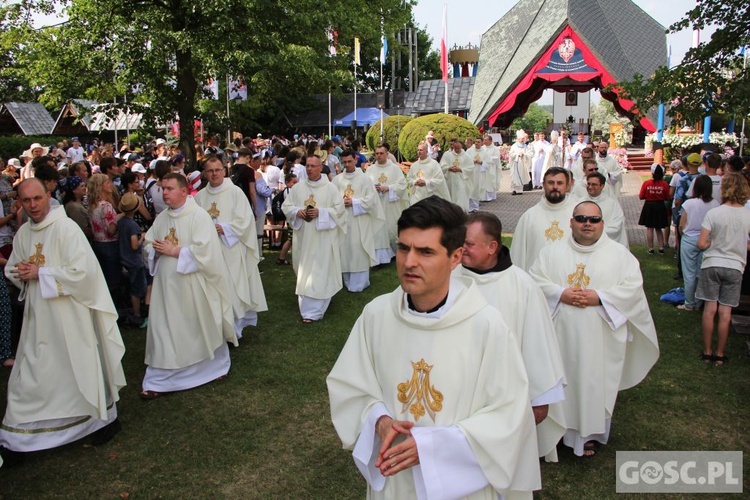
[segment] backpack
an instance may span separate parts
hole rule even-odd
[[[272,216],[274,220],[277,224],[280,222],[286,221],[286,217],[282,209],[282,206],[289,188],[286,188],[280,192],[273,197],[271,204],[271,210]]]
[[[151,188],[158,182],[154,179],[150,179],[151,182],[145,186],[143,197],[145,206],[149,212],[153,220],[156,216],[155,212],[155,208],[151,192]]]

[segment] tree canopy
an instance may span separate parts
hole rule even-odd
[[[725,113],[729,115],[746,116],[750,113],[750,81],[741,50],[750,43],[750,4],[745,0],[698,0],[696,6],[685,14],[681,20],[669,27],[667,31],[674,33],[687,28],[702,29],[711,25],[717,29],[711,37],[688,51],[681,63],[671,68],[661,67],[652,75],[635,75],[632,81],[617,84],[623,91],[623,96],[636,102],[638,113],[642,116],[661,102],[668,105],[668,113],[674,119],[691,123],[699,121],[708,113]]]

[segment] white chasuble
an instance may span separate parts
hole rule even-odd
[[[541,249],[562,239],[570,233],[570,219],[578,200],[568,195],[564,201],[556,204],[549,203],[544,197],[535,205],[526,211],[518,221],[510,249],[510,255],[513,263],[525,271],[529,269],[538,256]]]
[[[511,190],[517,192],[523,192],[523,186],[528,184],[530,180],[531,163],[534,153],[533,149],[529,144],[516,142],[511,147],[509,151],[509,164],[511,176]]]
[[[375,234],[375,249],[390,249],[389,257],[393,257],[393,253],[397,240],[397,222],[403,210],[409,207],[406,177],[400,168],[394,163],[390,161],[383,165],[376,162],[370,165],[365,173],[374,185],[388,186],[388,191],[378,194],[385,218],[385,223]]]
[[[486,192],[496,193],[499,191],[501,179],[502,166],[500,150],[493,144],[489,146],[486,145],[482,146],[487,162],[488,167],[485,178],[485,183],[484,188]]]
[[[438,162],[428,157],[428,158],[414,162],[411,166],[406,180],[410,190],[410,204],[412,205],[432,195],[436,195],[449,201],[451,200],[446,181],[441,168]],[[416,181],[421,179],[425,181],[425,186],[415,186]]]
[[[254,216],[247,198],[239,187],[235,186],[230,179],[225,178],[220,186],[215,187],[207,186],[195,196],[196,203],[208,213],[214,223],[222,227],[224,235],[220,236],[223,259],[226,263],[231,284],[227,291],[232,301],[233,316],[235,321],[245,317],[248,312],[259,312],[268,310],[263,286],[258,268],[259,254]]]
[[[540,286],[550,306],[567,379],[566,398],[563,404],[567,426],[582,437],[608,434],[608,422],[612,415],[618,391],[632,387],[641,382],[658,359],[659,351],[655,328],[643,289],[643,282],[638,262],[628,250],[603,234],[596,244],[583,247],[570,238],[543,249],[539,258],[532,267],[530,274]],[[595,289],[603,305],[581,308],[559,302],[564,288]]]
[[[533,418],[528,396],[528,382],[516,341],[496,309],[489,307],[471,280],[455,276],[443,313],[439,318],[415,314],[409,311],[402,288],[377,298],[364,308],[327,380],[334,425],[345,449],[372,449],[372,456],[366,452],[361,470],[368,476],[368,498],[413,498],[426,489],[426,497],[459,496],[470,498],[497,498],[497,492],[529,492],[540,487],[539,465]],[[383,414],[416,424],[412,431],[420,451],[420,464],[386,479],[373,467],[380,443],[369,422],[376,420],[381,408]],[[442,439],[451,435],[459,437],[448,445]],[[463,491],[447,494],[454,487],[466,487]],[[461,470],[465,484],[454,477]],[[433,449],[431,435],[437,440]]]
[[[206,359],[214,359],[216,349],[226,342],[237,344],[233,318],[231,298],[227,292],[230,281],[221,248],[221,244],[211,217],[189,196],[184,205],[177,210],[169,209],[159,214],[146,235],[144,246],[150,257],[150,268],[154,277],[147,334],[145,363],[150,367],[164,369],[182,369]],[[152,244],[156,240],[170,239],[175,245],[182,248],[179,258],[155,254]]]
[[[444,153],[440,163],[452,202],[461,207],[464,211],[468,212],[469,208],[469,199],[473,190],[474,178],[474,163],[471,157],[463,151],[457,155],[452,149]],[[450,168],[456,168],[461,170],[451,172]]]
[[[460,265],[456,272],[474,280],[487,302],[501,312],[504,321],[515,335],[521,351],[529,381],[529,395],[532,406],[549,404],[548,417],[537,426],[537,434],[539,449],[539,456],[545,456],[554,451],[566,429],[563,410],[561,402],[564,398],[562,389],[565,382],[565,374],[554,328],[545,297],[540,288],[528,274],[513,264],[503,271],[478,274]]]
[[[344,236],[340,248],[342,273],[354,273],[368,271],[371,266],[378,265],[374,235],[379,232],[385,223],[385,219],[378,193],[370,179],[359,168],[351,173],[345,172],[334,178],[333,182],[342,197],[347,196],[352,199],[352,207],[345,207],[347,222],[347,232]]]
[[[318,181],[302,180],[292,188],[285,200],[282,208],[294,231],[293,248],[293,266],[297,276],[295,294],[316,299],[331,299],[342,287],[340,247],[343,241],[346,230],[346,217],[343,199],[338,190],[324,175]],[[308,222],[297,217],[297,212],[312,207],[319,209],[319,217]]]
[[[592,197],[587,194],[581,201],[587,200],[596,203],[601,209],[605,227],[605,231],[608,237],[624,246],[625,248],[629,248],[629,244],[627,235],[626,224],[624,213],[618,200],[614,197],[604,191],[599,197]]]
[[[469,157],[472,161],[474,165],[474,174],[473,178],[472,191],[470,195],[470,199],[482,201],[491,201],[492,197],[485,188],[486,178],[487,180],[490,159],[486,155],[483,147],[477,148],[472,145],[466,152]]]
[[[126,384],[121,362],[125,349],[117,324],[117,314],[97,259],[79,226],[67,216],[63,207],[52,207],[43,221],[36,223],[30,220],[20,227],[14,239],[13,251],[5,268],[5,274],[25,295],[24,314],[20,342],[8,383],[7,407],[3,422],[3,432],[13,432],[14,425],[47,420],[74,418],[109,420],[107,407],[119,400],[118,390]],[[39,279],[22,282],[11,272],[22,260],[39,266]],[[37,429],[35,433],[43,434],[54,429]]]

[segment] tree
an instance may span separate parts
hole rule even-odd
[[[68,18],[62,25],[36,31],[29,27],[29,15],[56,4],[30,1],[19,4],[16,21],[2,37],[5,42],[12,42],[16,48],[14,65],[22,70],[30,88],[39,90],[40,100],[49,107],[59,106],[67,99],[84,97],[102,102],[111,102],[116,98],[124,106],[122,96],[127,96],[128,108],[144,113],[144,118],[152,123],[164,123],[177,118],[183,124],[193,124],[198,98],[206,96],[202,87],[210,78],[225,79],[227,75],[242,78],[247,86],[251,109],[263,109],[269,114],[302,105],[300,97],[337,88],[350,77],[351,46],[356,33],[367,47],[380,47],[380,16],[386,20],[386,30],[392,30],[409,19],[412,11],[399,0],[344,1],[329,3],[324,10],[303,0],[133,0],[68,0],[66,13]],[[336,57],[329,57],[327,29],[331,26],[338,27],[339,40],[346,41]],[[195,157],[191,126],[182,126],[180,134],[180,146],[190,160]]]
[[[525,114],[521,117],[515,119],[512,123],[510,128],[514,130],[522,129],[528,133],[532,134],[535,132],[546,130],[547,124],[547,120],[553,118],[552,113],[546,110],[536,103],[531,103]]]
[[[750,77],[743,65],[743,57],[739,51],[750,43],[750,8],[747,0],[698,0],[696,7],[686,13],[682,19],[668,28],[668,32],[677,32],[689,27],[701,29],[708,25],[716,26],[716,30],[710,39],[689,50],[680,64],[672,68],[660,67],[653,76],[635,75],[632,81],[617,84],[623,91],[622,96],[636,103],[638,116],[643,116],[661,102],[669,105],[669,115],[678,120],[693,123],[699,121],[708,113],[724,112],[730,115],[747,116],[750,111]]]

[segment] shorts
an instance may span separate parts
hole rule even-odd
[[[720,267],[709,267],[701,270],[695,295],[696,299],[698,299],[709,302],[717,302],[721,305],[732,307],[738,307],[740,298],[743,273],[735,269],[731,269]]]
[[[130,292],[130,296],[143,298],[145,296],[146,288],[146,267],[140,267],[138,268],[127,268],[129,280]]]

